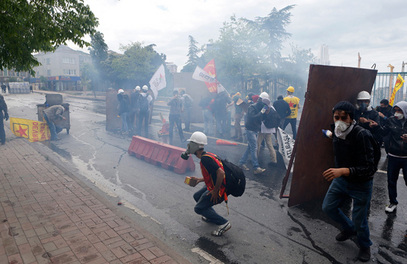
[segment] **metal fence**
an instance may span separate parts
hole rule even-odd
[[[387,99],[389,100],[397,79],[397,76],[400,74],[405,81],[402,87],[396,94],[395,98],[394,103],[396,103],[403,100],[407,101],[407,86],[406,81],[407,72],[393,72],[391,73],[377,73],[376,79],[372,89],[372,94],[371,92],[372,97],[371,104],[374,107],[379,105],[382,99]]]

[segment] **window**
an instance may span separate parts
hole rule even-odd
[[[62,63],[67,64],[75,64],[75,59],[73,58],[68,57],[64,57],[62,60]]]
[[[50,58],[46,58],[46,64],[49,65],[50,65]]]
[[[51,76],[51,70],[47,70],[47,76]]]

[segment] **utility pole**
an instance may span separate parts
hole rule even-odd
[[[359,51],[358,53],[358,68],[360,68],[361,62],[361,57]]]
[[[403,60],[402,65],[401,72],[404,72],[404,68],[407,63],[406,64]]]
[[[387,67],[391,68],[390,69],[390,71],[391,75],[390,73],[389,88],[389,96],[388,98],[390,99],[392,92],[392,88],[393,76],[392,72],[393,74],[394,65],[393,67],[390,63]]]

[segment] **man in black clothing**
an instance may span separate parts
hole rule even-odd
[[[377,124],[380,124],[380,118],[378,112],[371,107],[370,102],[370,94],[366,91],[361,91],[357,97],[357,102],[355,115],[355,119],[358,125],[370,131],[373,136],[380,146],[383,140],[380,130],[380,126]]]
[[[328,181],[332,181],[324,200],[322,207],[323,211],[331,218],[340,224],[342,230],[336,237],[336,241],[344,241],[356,235],[359,245],[359,250],[358,259],[365,262],[370,259],[370,247],[372,243],[370,239],[370,235],[367,217],[372,194],[373,176],[377,169],[374,160],[374,140],[370,132],[356,124],[354,120],[355,109],[353,105],[345,100],[336,104],[333,110],[334,128],[334,132],[332,136],[335,161],[335,167],[327,169],[323,173],[323,177]],[[340,208],[342,203],[349,198],[353,199],[352,216],[352,221]]]
[[[289,104],[284,100],[282,95],[279,95],[277,99],[278,100],[273,103],[273,106],[277,112],[280,116],[280,124],[279,126],[281,129],[283,125],[287,116],[288,116],[291,114],[291,110]]]
[[[380,102],[380,106],[377,106],[375,110],[378,112],[380,119],[380,125],[383,125],[385,120],[393,115],[393,110],[392,106],[389,105],[389,101],[386,99],[382,99]]]
[[[397,181],[399,177],[400,170],[402,170],[404,180],[407,186],[407,113],[407,101],[399,101],[394,107],[394,115],[386,119],[383,127],[384,141],[385,148],[388,155],[387,177],[388,183],[388,192],[390,204],[385,207],[385,212],[392,213],[396,210],[398,202],[397,197]]]
[[[1,94],[0,97],[0,141],[2,145],[4,145],[6,140],[4,127],[4,123],[3,119],[5,119],[7,121],[9,118],[7,105],[6,104],[3,96]]]

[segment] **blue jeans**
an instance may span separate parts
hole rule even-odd
[[[391,205],[392,204],[398,204],[397,197],[397,181],[399,177],[400,168],[401,169],[402,169],[404,181],[407,186],[407,158],[400,158],[389,156],[388,157],[388,166],[387,170],[388,184],[388,192]]]
[[[144,133],[146,138],[148,138],[148,134],[149,116],[149,111],[143,111],[145,112],[140,111],[137,117],[137,125],[136,129],[137,131],[137,135],[141,136],[143,124],[144,124]]]
[[[254,170],[260,167],[258,162],[257,151],[257,132],[249,130],[246,130],[246,136],[248,144],[247,148],[239,162],[239,165],[242,165],[246,163],[250,154],[251,158],[251,159]]]
[[[50,132],[51,138],[50,140],[57,140],[57,134],[56,127],[54,123],[48,119],[47,115],[44,113],[43,115],[46,122],[47,122]]]
[[[212,195],[208,195],[209,193],[206,186],[204,186],[201,190],[197,191],[193,196],[194,199],[197,203],[194,208],[194,211],[198,214],[203,216],[207,218],[209,222],[211,222],[217,225],[221,225],[225,224],[229,220],[227,220],[218,214],[216,212],[213,208],[214,205],[221,203],[225,199],[221,198],[220,198],[217,203],[213,203],[210,199]]]
[[[122,123],[122,127],[121,128],[122,132],[128,132],[129,129],[128,124],[128,120],[129,114],[128,112],[124,112],[120,114],[121,119]]]
[[[343,176],[333,180],[324,199],[322,206],[322,210],[332,219],[340,224],[343,230],[350,231],[356,231],[359,244],[361,247],[366,248],[370,247],[372,243],[370,239],[370,235],[367,217],[368,211],[369,210],[372,193],[373,180],[361,183],[354,183],[348,182]],[[353,202],[352,216],[352,220],[347,217],[339,207],[340,207],[344,200],[349,197],[352,198]]]

